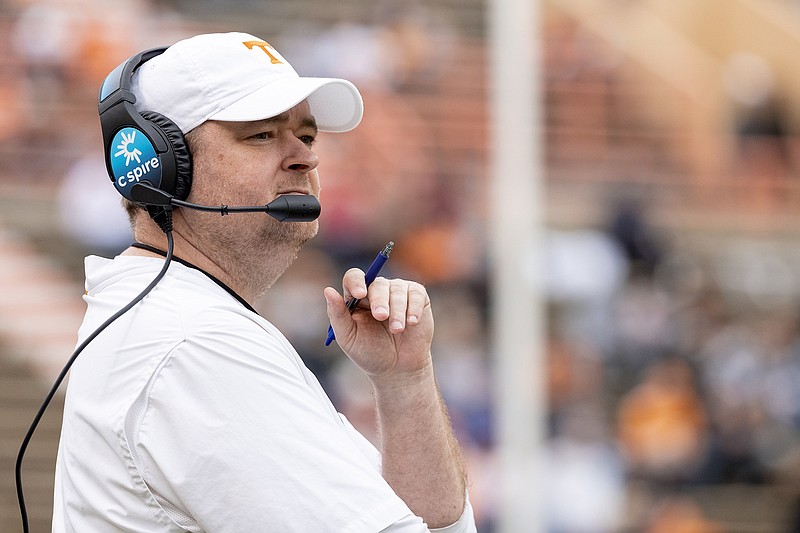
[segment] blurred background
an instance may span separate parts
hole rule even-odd
[[[540,41],[542,118],[545,242],[546,369],[530,382],[545,381],[547,396],[544,490],[547,533],[800,532],[800,68],[800,2],[793,0],[541,0]],[[321,232],[259,306],[259,311],[285,332],[343,412],[370,437],[375,431],[369,387],[335,347],[322,347],[327,324],[321,291],[351,266],[365,267],[389,239],[397,243],[386,273],[420,280],[431,292],[437,319],[435,357],[440,384],[469,464],[472,497],[481,532],[498,531],[497,450],[489,307],[488,209],[490,128],[486,6],[481,0],[237,0],[5,0],[0,3],[0,465],[0,531],[20,531],[12,471],[19,443],[48,387],[72,351],[84,308],[82,260],[86,254],[115,255],[131,242],[126,220],[103,166],[96,106],[97,89],[107,73],[132,53],[201,32],[243,30],[264,37],[304,75],[348,77],[360,87],[367,105],[363,125],[347,135],[319,137],[323,186]],[[49,530],[54,462],[60,423],[60,394],[28,449],[23,477],[34,532]],[[518,209],[527,201],[509,194]]]

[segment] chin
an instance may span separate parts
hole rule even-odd
[[[319,224],[317,220],[308,222],[277,222],[266,229],[263,239],[265,243],[284,244],[299,248],[304,244],[317,235],[319,228]]]
[[[304,222],[300,222],[290,223],[296,226],[297,231],[296,233],[300,240],[300,244],[304,244],[311,239],[316,236],[319,230],[319,223],[315,220],[316,221]]]

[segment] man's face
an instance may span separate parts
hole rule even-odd
[[[264,205],[283,194],[306,194],[319,195],[320,184],[316,169],[319,160],[312,148],[318,130],[307,102],[303,102],[288,111],[272,119],[250,122],[227,122],[209,121],[198,127],[192,135],[193,161],[193,181],[189,201],[210,205]],[[315,235],[318,228],[317,222],[280,222],[262,213],[240,214],[224,217],[211,217],[207,214],[187,212],[183,214],[192,232],[204,248],[221,246],[223,251],[243,253],[242,247],[281,244],[301,244]]]

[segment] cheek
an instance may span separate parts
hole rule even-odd
[[[223,198],[233,190],[241,188],[239,181],[245,173],[234,155],[222,150],[214,151],[206,150],[193,161],[193,180],[192,191],[196,192],[198,196],[213,198]]]
[[[321,187],[320,182],[320,178],[317,170],[315,169],[309,173],[310,184],[313,194],[319,195]]]

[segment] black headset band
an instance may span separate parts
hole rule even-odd
[[[134,72],[144,63],[166,51],[167,47],[159,47],[143,51],[133,56],[116,67],[106,78],[101,86],[98,102],[100,113],[121,99],[135,103],[135,97],[130,91],[131,82]],[[123,92],[115,98],[111,98],[118,90]]]

